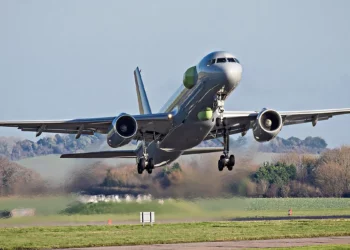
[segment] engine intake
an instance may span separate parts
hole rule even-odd
[[[281,131],[283,123],[281,115],[277,112],[273,110],[263,109],[258,116],[256,121],[254,122],[253,127],[253,134],[255,139],[259,142],[264,142],[269,141],[277,136],[280,131]]]
[[[122,114],[120,115],[114,119],[109,129],[109,131],[107,135],[107,142],[109,146],[115,148],[120,147],[129,143],[136,134],[138,129],[137,122],[134,117],[131,116],[126,114]]]

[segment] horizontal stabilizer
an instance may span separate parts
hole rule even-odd
[[[93,152],[81,153],[65,154],[61,155],[60,159],[61,158],[136,158],[136,151],[134,150],[118,150],[116,151],[107,151]]]
[[[224,148],[222,147],[198,147],[196,148],[189,149],[184,151],[182,155],[201,154],[206,153],[223,152],[224,150]]]

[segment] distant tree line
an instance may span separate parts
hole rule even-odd
[[[145,174],[138,175],[134,166],[120,166],[116,168],[103,163],[95,163],[86,169],[76,172],[66,187],[71,192],[82,192],[93,194],[120,194],[127,193],[131,194],[148,193],[158,197],[190,198],[228,196],[236,195],[250,197],[350,197],[350,147],[342,147],[324,152],[319,157],[294,153],[283,154],[272,162],[266,162],[261,165],[254,164],[250,159],[244,158],[238,159],[237,164],[232,172],[226,171],[218,172],[213,157],[204,156],[203,159],[190,162],[177,162],[169,166],[155,170],[152,175]]]
[[[98,194],[151,194],[156,197],[188,198],[234,196],[259,197],[350,197],[350,147],[344,147],[325,151],[319,157],[312,155],[293,153],[283,154],[273,161],[257,165],[249,157],[237,159],[237,164],[232,172],[228,171],[218,172],[216,165],[216,157],[204,156],[199,160],[187,161],[180,161],[166,167],[155,169],[152,175],[144,174],[138,175],[134,164],[126,165],[112,166],[103,162],[98,162],[73,170],[61,187],[54,189],[37,173],[8,160],[0,156],[0,196],[44,194],[54,192]]]
[[[232,172],[227,171],[217,172],[217,157],[201,155],[199,159],[185,160],[180,159],[170,166],[154,170],[152,175],[145,174],[138,175],[134,164],[129,165],[111,166],[103,162],[96,162],[83,168],[79,168],[71,173],[60,188],[53,189],[39,174],[6,159],[15,160],[39,155],[56,154],[89,150],[89,147],[98,147],[106,141],[103,135],[83,136],[77,141],[74,135],[56,135],[52,137],[45,137],[35,142],[27,140],[7,140],[0,137],[0,154],[8,157],[0,157],[0,196],[30,194],[50,192],[82,192],[94,194],[133,194],[150,193],[155,196],[164,197],[194,198],[199,197],[213,197],[229,195],[236,195],[254,197],[350,197],[350,147],[345,147],[329,150],[325,141],[318,137],[307,137],[304,141],[294,137],[286,139],[277,138],[271,142],[263,145],[265,150],[269,143],[274,153],[274,145],[281,143],[281,149],[289,151],[285,148],[295,149],[295,151],[282,154],[278,158],[260,165],[254,163],[252,153],[246,154],[238,154],[237,164]],[[246,151],[250,142],[243,136],[235,140],[231,139],[230,144],[236,151],[242,148]],[[312,151],[318,149],[321,155],[302,154],[307,146]],[[216,140],[204,142],[211,146],[215,146]]]
[[[287,139],[285,139],[278,137],[267,143],[263,143],[258,145],[258,151],[263,152],[285,153],[290,152],[306,153],[319,154],[323,152],[327,149],[327,144],[325,140],[319,137],[312,137],[308,136],[303,140],[295,137],[291,137]]]
[[[45,137],[35,142],[28,140],[16,140],[3,137],[0,140],[0,156],[4,156],[14,161],[26,158],[52,154],[58,154],[71,153],[88,150],[92,148],[100,146],[106,142],[106,137],[100,134],[96,134],[91,136],[82,135],[78,140],[75,139],[75,135],[61,135],[57,134],[51,137]],[[294,137],[287,139],[277,137],[269,143],[258,144],[258,151],[265,152],[274,152],[278,153],[285,152],[320,153],[326,149],[327,144],[321,137],[308,137],[304,140]],[[239,137],[235,139],[230,138],[231,148],[244,148],[249,147],[251,143],[247,137]],[[200,146],[208,147],[213,146],[221,146],[221,143],[217,140],[209,140],[201,143]]]
[[[51,137],[45,137],[40,139],[36,142],[29,140],[6,140],[6,138],[2,138],[0,141],[0,155],[4,156],[13,161],[31,157],[53,154],[61,154],[87,150],[87,148],[95,145],[99,145],[105,142],[105,136],[97,134],[90,136],[81,136],[80,139],[76,140],[74,135],[61,135],[57,134]]]
[[[45,181],[36,172],[23,167],[3,157],[0,157],[0,196],[25,195],[37,194],[42,193],[47,191],[47,187]]]

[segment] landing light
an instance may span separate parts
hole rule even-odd
[[[172,119],[173,115],[172,114],[168,114],[168,119]]]

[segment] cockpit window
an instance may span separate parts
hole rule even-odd
[[[230,62],[234,62],[239,63],[238,59],[234,58],[227,58],[227,61]]]
[[[209,66],[215,63],[215,59],[212,59],[208,61],[207,66]]]
[[[227,61],[226,58],[218,58],[217,61],[217,63],[225,63]]]

